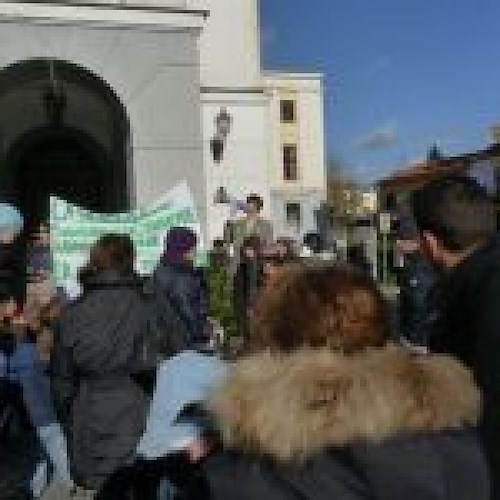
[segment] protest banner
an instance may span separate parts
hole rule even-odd
[[[187,185],[184,181],[151,206],[121,213],[98,213],[87,210],[56,197],[51,197],[50,206],[51,247],[53,256],[54,278],[57,286],[64,288],[71,296],[79,292],[77,277],[78,269],[86,262],[91,246],[104,233],[120,233],[130,235],[136,247],[136,270],[141,274],[148,274],[154,269],[163,251],[163,241],[170,228],[180,226],[192,228],[198,235],[200,243],[200,259],[203,253],[203,244],[200,223],[198,219],[194,199]]]

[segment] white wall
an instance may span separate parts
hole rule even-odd
[[[260,85],[260,39],[258,15],[258,0],[188,0],[188,5],[193,8],[210,10],[210,13],[200,39],[201,70],[202,70],[201,80],[203,86],[228,88],[241,87],[249,87]]]
[[[267,108],[268,104],[267,95],[263,94],[203,94],[203,124],[204,158],[207,175],[207,200],[209,219],[209,235],[211,240],[222,235],[223,225],[229,214],[228,210],[214,204],[213,198],[218,186],[223,185],[231,196],[243,201],[249,193],[256,192],[264,198],[264,214],[269,216],[271,209],[270,187],[268,167],[268,132],[269,128]],[[214,163],[210,148],[210,140],[213,136],[214,130],[214,118],[224,106],[232,117],[232,127],[226,144],[223,162],[219,164]]]
[[[187,0],[86,0],[85,3],[88,4],[95,4],[97,5],[102,4],[121,5],[125,4],[150,6],[163,7],[182,8],[186,7]],[[82,3],[81,0],[63,0],[59,3],[74,4]]]
[[[161,25],[161,16],[154,19],[154,28],[147,24],[136,26],[137,16],[132,16],[133,29],[122,19],[110,23],[69,21],[51,23],[47,17],[41,24],[24,17],[15,22],[12,14],[2,13],[3,3],[0,7],[0,45],[9,49],[0,52],[0,68],[31,58],[54,58],[72,62],[83,67],[101,78],[112,88],[125,107],[130,122],[132,135],[132,196],[138,204],[145,204],[156,199],[177,182],[187,179],[199,207],[201,218],[205,219],[205,190],[202,155],[199,62],[197,46],[198,29],[193,21],[193,27],[175,26],[175,14],[168,16],[168,24]],[[50,6],[51,12],[57,15],[58,7]],[[182,23],[192,22],[181,14]],[[29,6],[25,6],[24,14],[29,16]],[[75,8],[74,13],[76,19],[79,11]]]
[[[324,119],[324,100],[322,80],[321,75],[279,74],[265,73],[266,86],[272,98],[270,106],[272,133],[272,188],[277,189],[285,189],[289,188],[293,191],[299,188],[308,190],[312,189],[321,190],[326,194],[325,130]],[[282,152],[283,136],[287,134],[287,126],[280,123],[280,99],[295,99],[297,106],[297,118],[295,139],[297,140],[298,150],[299,180],[295,182],[283,181]]]
[[[284,236],[296,236],[299,240],[308,232],[316,231],[315,211],[326,196],[326,169],[325,154],[324,101],[322,76],[318,74],[291,74],[266,72],[264,75],[266,88],[270,96],[270,128],[269,132],[270,148],[269,166],[273,204],[273,215],[276,234]],[[294,181],[284,181],[282,145],[289,142],[296,143],[298,148],[298,179]],[[296,103],[296,124],[281,124],[280,105],[281,99],[293,99]],[[286,203],[300,203],[302,218],[298,231],[286,224],[285,208]]]

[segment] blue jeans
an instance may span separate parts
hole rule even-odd
[[[70,464],[66,438],[56,416],[51,397],[50,380],[46,373],[44,364],[40,361],[36,345],[29,343],[19,343],[9,361],[10,368],[7,376],[12,382],[19,383],[22,389],[24,403],[48,463],[40,463],[37,467],[32,482],[32,488],[35,495],[45,487],[49,477],[65,482],[71,483]]]

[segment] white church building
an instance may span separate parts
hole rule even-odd
[[[251,192],[263,196],[266,215],[272,219],[276,236],[300,237],[315,229],[314,213],[326,195],[326,172],[324,148],[323,80],[321,74],[264,71],[261,64],[258,0],[85,0],[81,2],[33,0],[0,3],[0,196],[19,205],[30,223],[46,212],[49,193],[95,210],[116,211],[154,202],[173,186],[186,179],[195,198],[201,220],[209,241],[221,235],[225,219],[234,215],[235,207]]]

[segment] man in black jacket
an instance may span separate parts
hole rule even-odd
[[[399,336],[402,342],[418,348],[428,348],[440,334],[440,315],[437,289],[438,285],[438,273],[432,264],[423,253],[420,244],[419,232],[413,219],[410,215],[403,213],[400,217],[396,244],[400,257],[399,264],[398,283],[400,290],[398,301]]]
[[[489,457],[493,483],[493,499],[500,499],[500,240],[496,232],[495,206],[483,188],[473,180],[465,177],[449,177],[431,183],[413,194],[413,208],[416,222],[420,231],[423,245],[433,262],[443,270],[443,331],[431,347],[438,351],[453,354],[472,368],[484,395],[484,412],[482,426],[484,445]]]

